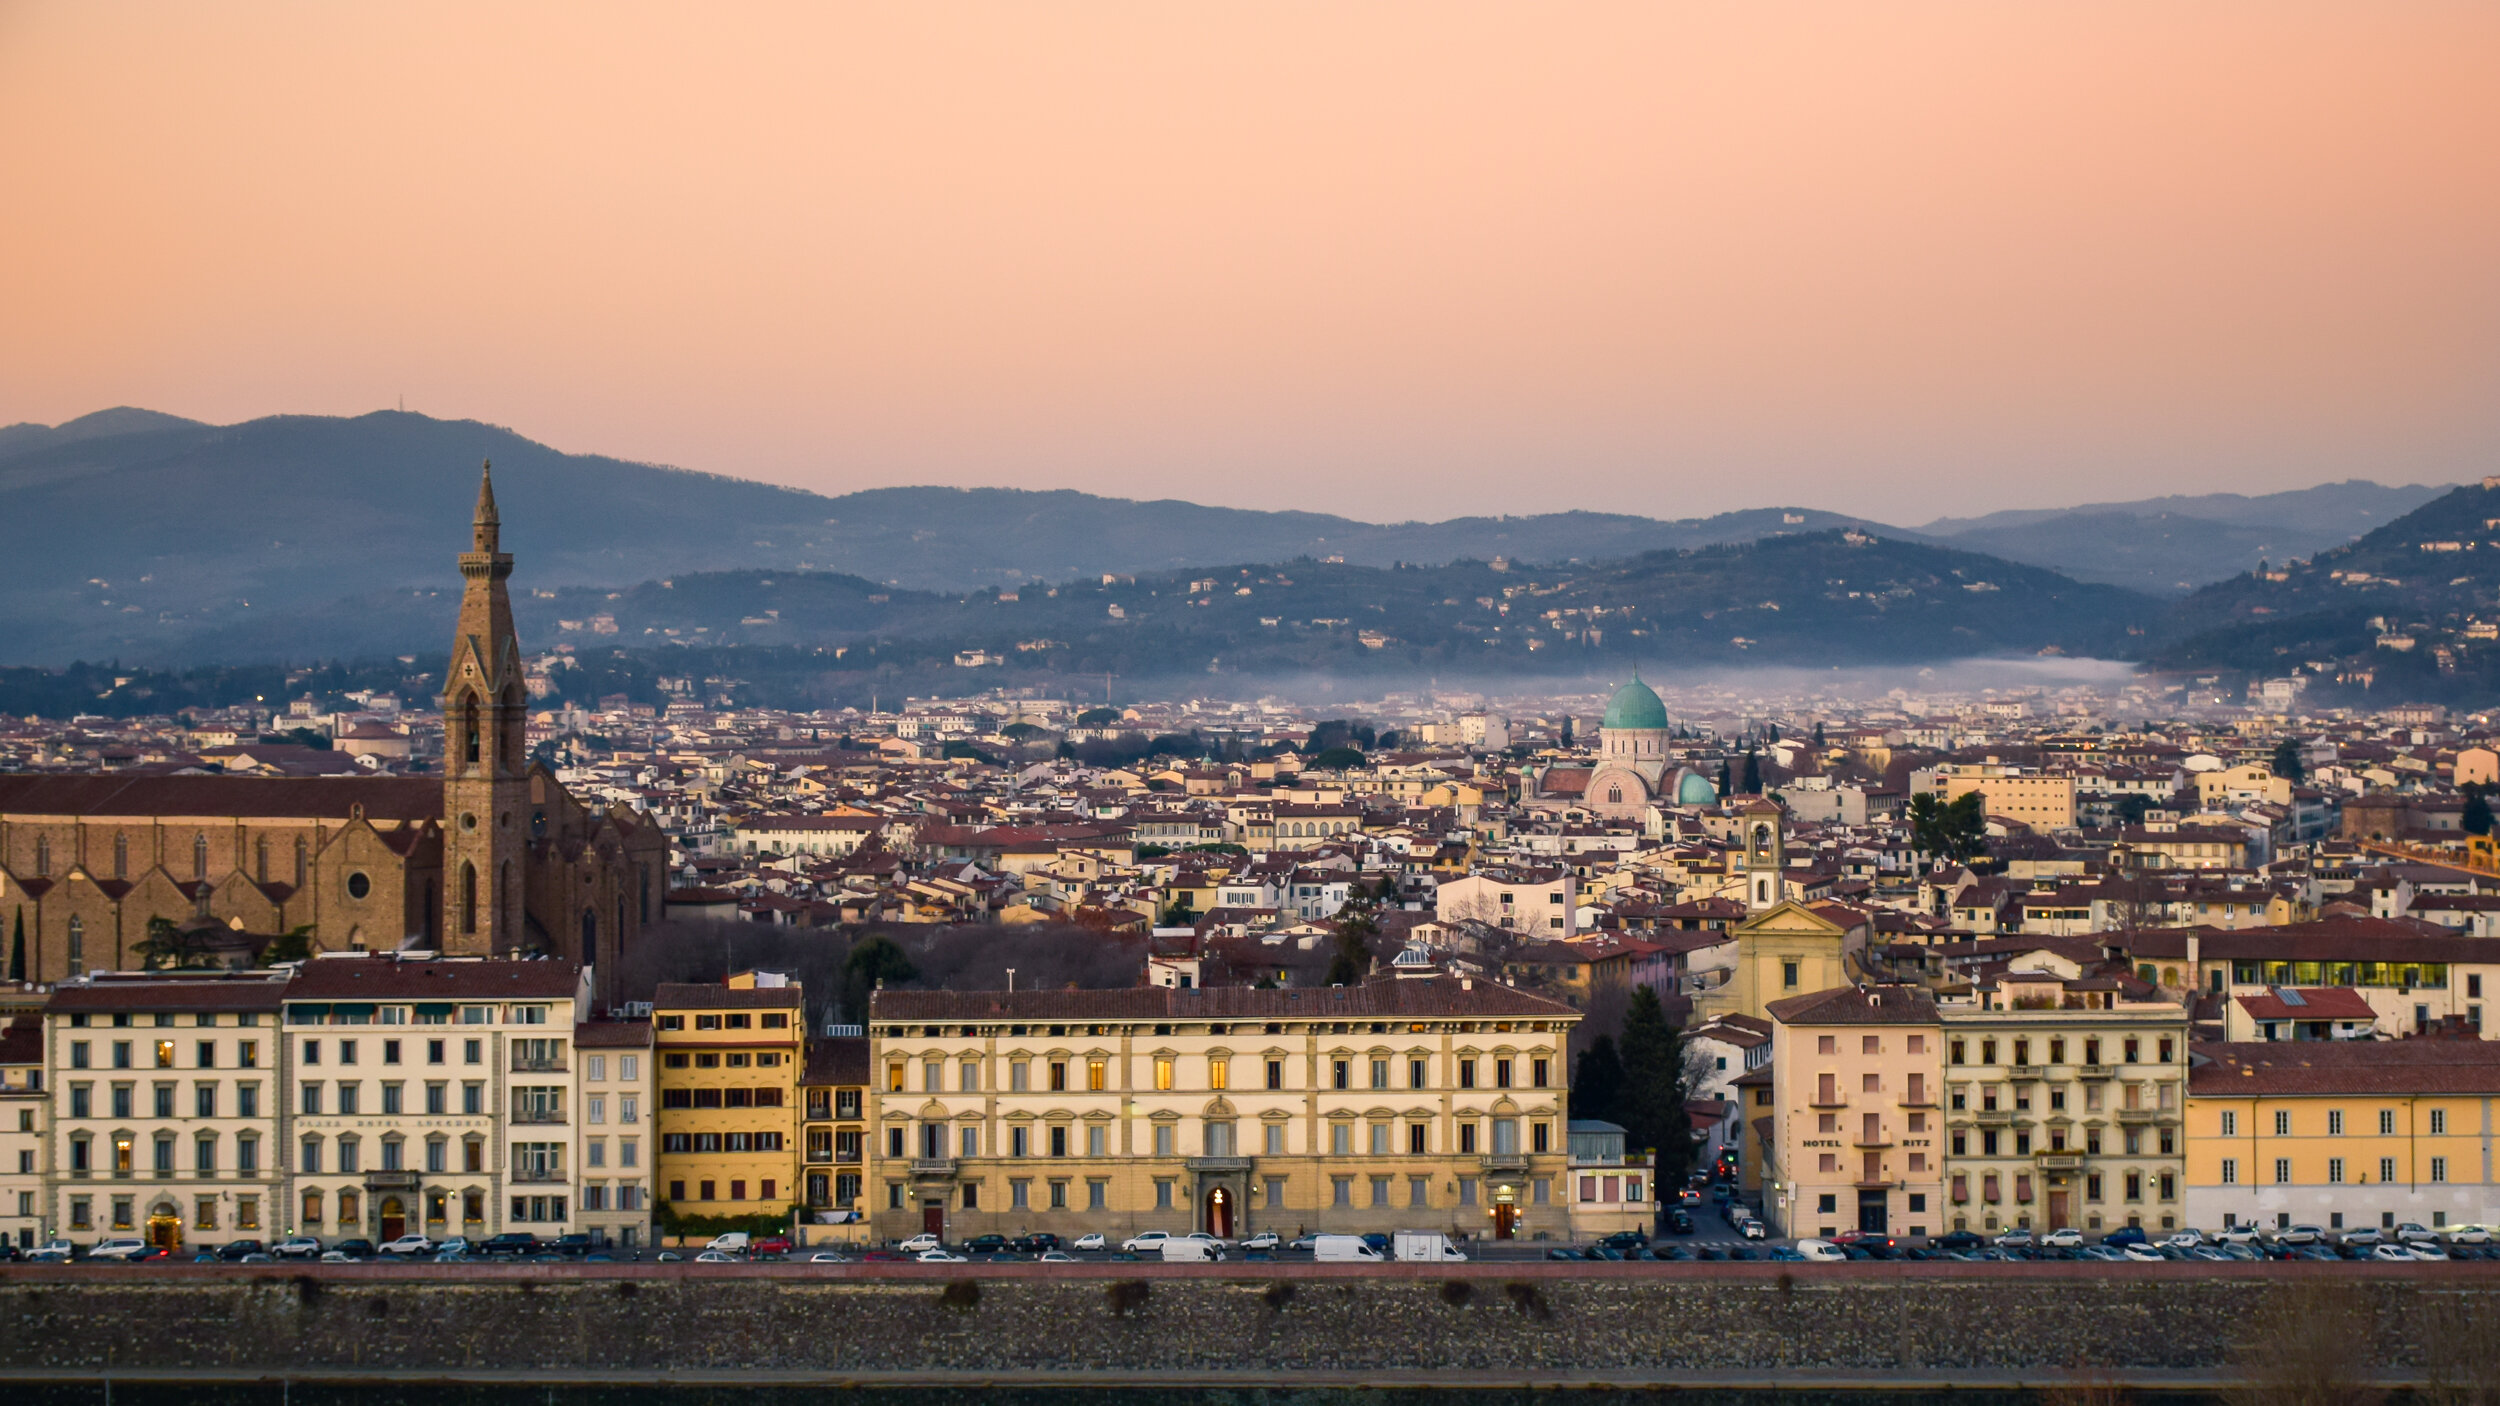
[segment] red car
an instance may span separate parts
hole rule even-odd
[[[1831,1236],[1833,1243],[1841,1246],[1864,1245],[1892,1248],[1895,1243],[1892,1237],[1858,1229],[1850,1229]]]
[[[751,1242],[749,1252],[752,1257],[787,1256],[794,1247],[793,1242],[789,1237],[776,1235],[757,1238]]]
[[[870,1249],[862,1255],[861,1260],[869,1262],[902,1262],[911,1258],[897,1251],[886,1249]]]

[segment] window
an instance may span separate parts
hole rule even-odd
[[[2239,1181],[2237,1160],[2233,1158],[2220,1159],[2219,1170],[2219,1180],[2222,1185],[2236,1185]]]
[[[2429,1131],[2433,1136],[2444,1135],[2448,1132],[2447,1121],[2447,1111],[2443,1109],[2432,1109],[2429,1115]]]
[[[2219,1134],[2225,1137],[2236,1136],[2237,1126],[2237,1116],[2234,1110],[2222,1110],[2219,1115]]]
[[[2429,1180],[2434,1183],[2445,1183],[2448,1179],[2447,1171],[2448,1159],[2443,1156],[2435,1156],[2430,1159],[2430,1173]]]
[[[2291,1161],[2287,1158],[2276,1158],[2274,1162],[2274,1183],[2279,1184],[2289,1184],[2291,1180]]]
[[[1156,1057],[1154,1064],[1154,1085],[1157,1090],[1168,1091],[1173,1088],[1174,1060],[1167,1056]]]
[[[1817,1037],[1817,1055],[1836,1055],[1838,1037],[1831,1035],[1823,1035]]]
[[[2344,1132],[2344,1114],[2342,1109],[2331,1109],[2328,1113],[2327,1121],[2328,1125],[2327,1130],[2329,1136],[2341,1136]]]
[[[2291,1135],[2291,1116],[2289,1110],[2277,1110],[2274,1115],[2274,1135],[2280,1137]],[[2289,1178],[2280,1178],[2281,1181]]]
[[[2345,1164],[2343,1158],[2338,1157],[2328,1159],[2327,1168],[2327,1180],[2329,1184],[2343,1184],[2345,1180]]]
[[[1474,1089],[1476,1085],[1476,1061],[1472,1059],[1460,1059],[1458,1063],[1458,1087],[1462,1089]]]
[[[1209,1087],[1214,1090],[1226,1090],[1229,1086],[1229,1060],[1223,1057],[1209,1057]]]
[[[2389,1136],[2395,1134],[2395,1115],[2393,1109],[2383,1109],[2378,1111],[2378,1131],[2381,1136]]]
[[[1390,1088],[1390,1061],[1384,1058],[1374,1058],[1370,1063],[1370,1088],[1377,1090],[1385,1090]]]
[[[1265,1062],[1265,1087],[1270,1090],[1281,1090],[1284,1086],[1283,1080],[1284,1066],[1282,1061],[1271,1059]]]
[[[1092,1057],[1087,1060],[1087,1090],[1097,1092],[1107,1090],[1107,1061],[1101,1057]],[[1216,1087],[1223,1087],[1219,1082]]]
[[[1267,1124],[1264,1129],[1264,1156],[1284,1156],[1287,1151],[1287,1131],[1284,1123]]]
[[[1531,1062],[1532,1087],[1544,1088],[1548,1086],[1550,1077],[1550,1061],[1544,1058],[1537,1058]]]
[[[1162,1122],[1154,1125],[1152,1139],[1153,1155],[1160,1157],[1174,1156],[1175,1138],[1174,1124]]]
[[[1352,1204],[1352,1176],[1332,1176],[1332,1206],[1336,1208],[1350,1208]],[[1166,1186],[1166,1183],[1158,1183],[1159,1188]]]

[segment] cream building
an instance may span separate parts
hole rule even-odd
[[[8,1013],[9,1024],[0,1031],[0,1241],[25,1249],[34,1246],[43,1227],[43,1156],[47,1106],[42,1023],[39,1012]]]
[[[172,1251],[194,1239],[217,1244],[233,1238],[263,1238],[281,1227],[280,1012],[288,974],[279,971],[224,974],[99,973],[59,984],[46,1006],[44,1027],[51,1136],[45,1163],[42,1236],[64,1235],[83,1244],[115,1236],[142,1236]]]
[[[632,1248],[643,1245],[651,1225],[651,1173],[657,1148],[654,1132],[657,1088],[652,1025],[647,1021],[598,1020],[575,1026],[576,1106],[578,1110],[581,1154],[577,1167],[576,1212],[581,1228],[597,1243]]]
[[[1254,1232],[1440,1230],[1484,1236],[1568,1235],[1566,1049],[1576,1010],[1497,983],[1426,973],[1383,976],[1357,987],[877,993],[872,1004],[872,1221],[880,1239],[931,1231],[955,1240],[978,1233],[1192,1231],[1234,1238]]]
[[[363,1237],[379,1243],[408,1233],[477,1239],[512,1230],[552,1238],[578,1229],[572,1174],[580,1155],[573,1089],[573,1038],[578,1015],[591,1008],[587,972],[573,963],[548,960],[340,955],[306,961],[285,988],[285,1137],[292,1175],[288,1230],[332,1239]]]
[[[2023,970],[1976,986],[1966,999],[1938,1003],[1943,1038],[1950,1229],[1991,1233],[2009,1227],[2105,1231],[2131,1225],[2156,1234],[2183,1226],[2188,1010],[2174,995],[2118,977]]]
[[[1765,1215],[1786,1236],[1828,1236],[1849,1230],[1894,1236],[1925,1237],[1942,1231],[1944,1166],[1939,1098],[1940,1054],[1936,1003],[1923,987],[1848,985],[1773,1001],[1767,1009],[1774,1028],[1772,1128],[1762,1141]]]
[[[1946,763],[1912,774],[1911,794],[1932,793],[1948,803],[1973,790],[1984,793],[1987,814],[2017,821],[2038,830],[2070,830],[2076,827],[2076,778],[2070,774],[2045,774],[1998,763]]]

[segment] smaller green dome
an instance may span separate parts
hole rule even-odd
[[[1715,804],[1719,800],[1716,785],[1695,770],[1685,769],[1678,780],[1675,793],[1677,805],[1694,805],[1703,806]]]
[[[1671,725],[1660,697],[1638,678],[1636,673],[1633,679],[1618,689],[1609,700],[1601,725],[1605,729],[1666,731]]]

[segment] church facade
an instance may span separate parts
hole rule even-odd
[[[248,963],[271,936],[308,928],[314,950],[429,950],[458,955],[548,954],[592,965],[606,995],[616,960],[662,912],[667,841],[654,820],[628,808],[587,806],[526,754],[526,694],[506,586],[513,559],[499,549],[500,523],[489,475],[482,477],[470,551],[459,558],[465,589],[443,695],[446,744],[443,779],[385,776],[320,777],[0,775],[0,942],[8,975],[41,982],[146,964],[152,919],[194,936],[189,953]]]

